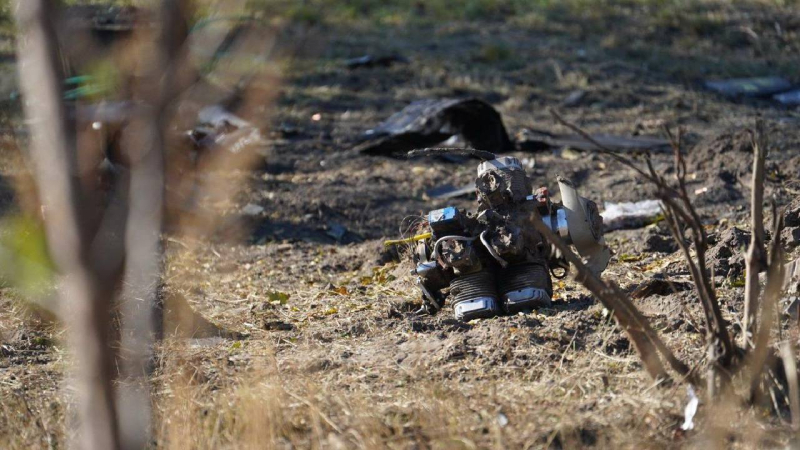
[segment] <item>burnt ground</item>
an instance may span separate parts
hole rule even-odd
[[[787,59],[800,20],[794,9],[745,3],[737,8],[717,4],[719,16],[692,8],[687,19],[641,24],[637,10],[577,15],[567,9],[561,19],[433,23],[423,20],[396,25],[339,27],[322,23],[314,56],[301,56],[288,64],[262,165],[249,173],[245,189],[223,206],[225,218],[246,223],[246,237],[233,241],[225,226],[199,242],[168,236],[167,291],[186,298],[196,310],[219,325],[247,335],[244,339],[167,340],[160,349],[155,381],[159,445],[181,448],[257,447],[278,448],[451,448],[700,447],[721,436],[734,446],[781,446],[788,440],[781,418],[762,409],[744,412],[730,406],[700,409],[698,431],[680,431],[687,396],[684,385],[654,386],[607,310],[571,279],[557,283],[554,306],[531,314],[462,323],[455,321],[449,308],[434,317],[412,315],[420,300],[409,274],[410,262],[383,249],[382,240],[400,237],[414,217],[447,205],[472,207],[472,199],[428,200],[424,191],[447,183],[458,187],[473,182],[476,161],[409,160],[362,155],[353,150],[362,132],[419,98],[478,97],[496,106],[512,136],[527,127],[567,133],[548,113],[550,107],[591,132],[627,135],[660,135],[662,127],[683,128],[690,191],[715,243],[713,263],[723,311],[735,330],[742,313],[741,252],[747,239],[737,238],[731,228],[748,229],[751,159],[748,132],[757,117],[764,118],[770,139],[766,196],[785,206],[797,197],[800,174],[800,113],[763,99],[725,99],[701,88],[701,77],[779,74],[796,77],[797,60]],[[641,228],[605,234],[615,256],[604,276],[630,292],[659,278],[671,279],[681,292],[655,288],[635,301],[679,357],[696,365],[703,361],[703,315],[685,265],[662,223]],[[0,392],[4,401],[0,430],[29,414],[41,420],[26,422],[19,432],[0,431],[0,441],[17,448],[63,440],[64,399],[56,388],[65,364],[57,333],[23,323],[10,307],[17,304],[10,290],[4,300]],[[573,179],[582,194],[600,203],[651,199],[652,190],[631,170],[601,155],[567,150],[511,153],[525,163],[534,182],[554,189],[557,174]],[[370,53],[399,53],[410,61],[388,67],[346,69],[344,59]],[[652,154],[657,170],[672,173],[671,153]],[[757,45],[734,32],[745,25],[759,30]],[[576,105],[563,106],[564,98],[577,89],[587,93]],[[265,209],[254,216],[242,212],[248,203]],[[772,35],[772,23],[780,24],[784,37]],[[600,32],[616,19],[623,23],[607,33]]]

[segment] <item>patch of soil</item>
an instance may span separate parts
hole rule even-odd
[[[723,276],[733,279],[740,277],[743,273],[745,267],[744,254],[750,240],[750,233],[736,227],[732,227],[717,235],[709,237],[709,240],[715,244],[706,253],[707,261],[714,274]]]

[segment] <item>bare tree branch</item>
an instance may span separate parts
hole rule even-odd
[[[671,186],[652,164],[649,155],[645,155],[646,171],[640,168],[634,161],[603,146],[579,127],[566,121],[556,111],[550,110],[555,119],[597,146],[602,154],[606,154],[633,170],[643,178],[653,184],[656,196],[662,203],[666,221],[683,254],[696,287],[703,309],[706,322],[706,341],[709,365],[709,393],[712,398],[719,387],[718,382],[725,386],[729,380],[735,354],[734,347],[721,312],[714,287],[706,266],[705,254],[708,244],[706,233],[699,215],[692,204],[686,186],[686,164],[682,154],[682,144],[680,130],[676,135],[666,128],[665,131],[673,146],[675,173],[677,187]],[[691,231],[691,239],[694,246],[694,257],[686,241],[684,230],[687,226]]]
[[[135,44],[141,46],[138,53],[144,60],[141,79],[134,79],[130,87],[134,101],[141,106],[123,130],[122,145],[130,160],[129,212],[125,238],[126,260],[123,291],[121,297],[121,310],[123,319],[122,348],[126,351],[122,363],[119,411],[122,449],[146,448],[149,444],[151,432],[150,392],[148,382],[152,349],[156,332],[157,291],[161,276],[161,255],[160,240],[163,220],[165,177],[165,153],[171,121],[168,108],[175,96],[183,90],[177,83],[177,72],[184,66],[185,60],[180,53],[188,36],[187,14],[181,0],[163,0],[160,12],[160,25],[157,29],[157,35],[142,35]]]
[[[675,175],[678,185],[677,189],[671,188],[656,171],[648,158],[648,169],[652,178],[656,180],[656,194],[664,206],[664,213],[671,231],[683,253],[701,301],[706,321],[706,343],[709,363],[708,390],[709,397],[713,398],[718,390],[726,385],[730,379],[730,372],[734,356],[733,344],[727,329],[706,264],[705,253],[707,249],[707,237],[699,215],[691,203],[685,183],[686,167],[682,154],[681,132],[676,135],[667,130],[666,132],[672,144],[674,153]],[[690,228],[696,255],[693,258],[683,232],[684,224]]]

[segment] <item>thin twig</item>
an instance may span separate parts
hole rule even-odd
[[[549,111],[556,121],[577,133],[583,138],[597,147],[598,152],[609,156],[619,162],[635,171],[644,178],[652,181],[651,176],[637,166],[629,159],[620,155],[615,151],[599,142],[581,128],[565,120],[556,110],[551,108]]]

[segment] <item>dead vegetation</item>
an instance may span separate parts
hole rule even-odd
[[[762,379],[768,361],[775,362],[778,345],[770,340],[777,314],[778,302],[785,284],[784,254],[780,238],[784,227],[783,216],[773,202],[772,233],[773,239],[768,254],[765,247],[764,218],[764,162],[768,153],[768,144],[763,122],[759,119],[752,134],[753,164],[750,208],[752,236],[745,260],[746,272],[743,325],[743,350],[735,347],[728,325],[723,317],[707,263],[708,240],[705,228],[686,188],[686,168],[680,134],[674,135],[667,129],[673,147],[675,187],[657,172],[649,155],[645,154],[646,172],[638,168],[630,158],[624,157],[594,141],[601,151],[632,169],[653,185],[656,197],[661,201],[665,219],[688,267],[705,315],[706,381],[707,398],[713,405],[725,396],[736,396],[736,387],[730,385],[735,378],[744,385],[744,400],[751,402],[758,397],[772,394],[776,412],[781,409],[778,403],[791,405],[796,415],[800,398],[785,396],[797,394],[797,373],[777,374],[778,379],[792,380],[789,390],[777,385],[776,374],[771,371],[767,380]],[[691,371],[668,350],[629,300],[617,287],[606,285],[582,266],[579,258],[562,245],[560,250],[566,253],[578,272],[577,279],[613,310],[620,327],[629,334],[651,376],[657,380],[667,376],[658,359],[660,355],[684,380],[697,387],[700,364],[695,364]],[[775,370],[797,369],[792,350],[782,350],[781,363]],[[556,120],[576,131],[588,140],[593,141],[591,136],[553,111]],[[762,270],[767,272],[762,299],[759,275]],[[551,240],[557,240],[554,234],[543,226],[537,228]],[[775,399],[775,391],[781,392],[782,397]],[[631,316],[637,321],[633,327]],[[756,321],[760,317],[760,331]]]

